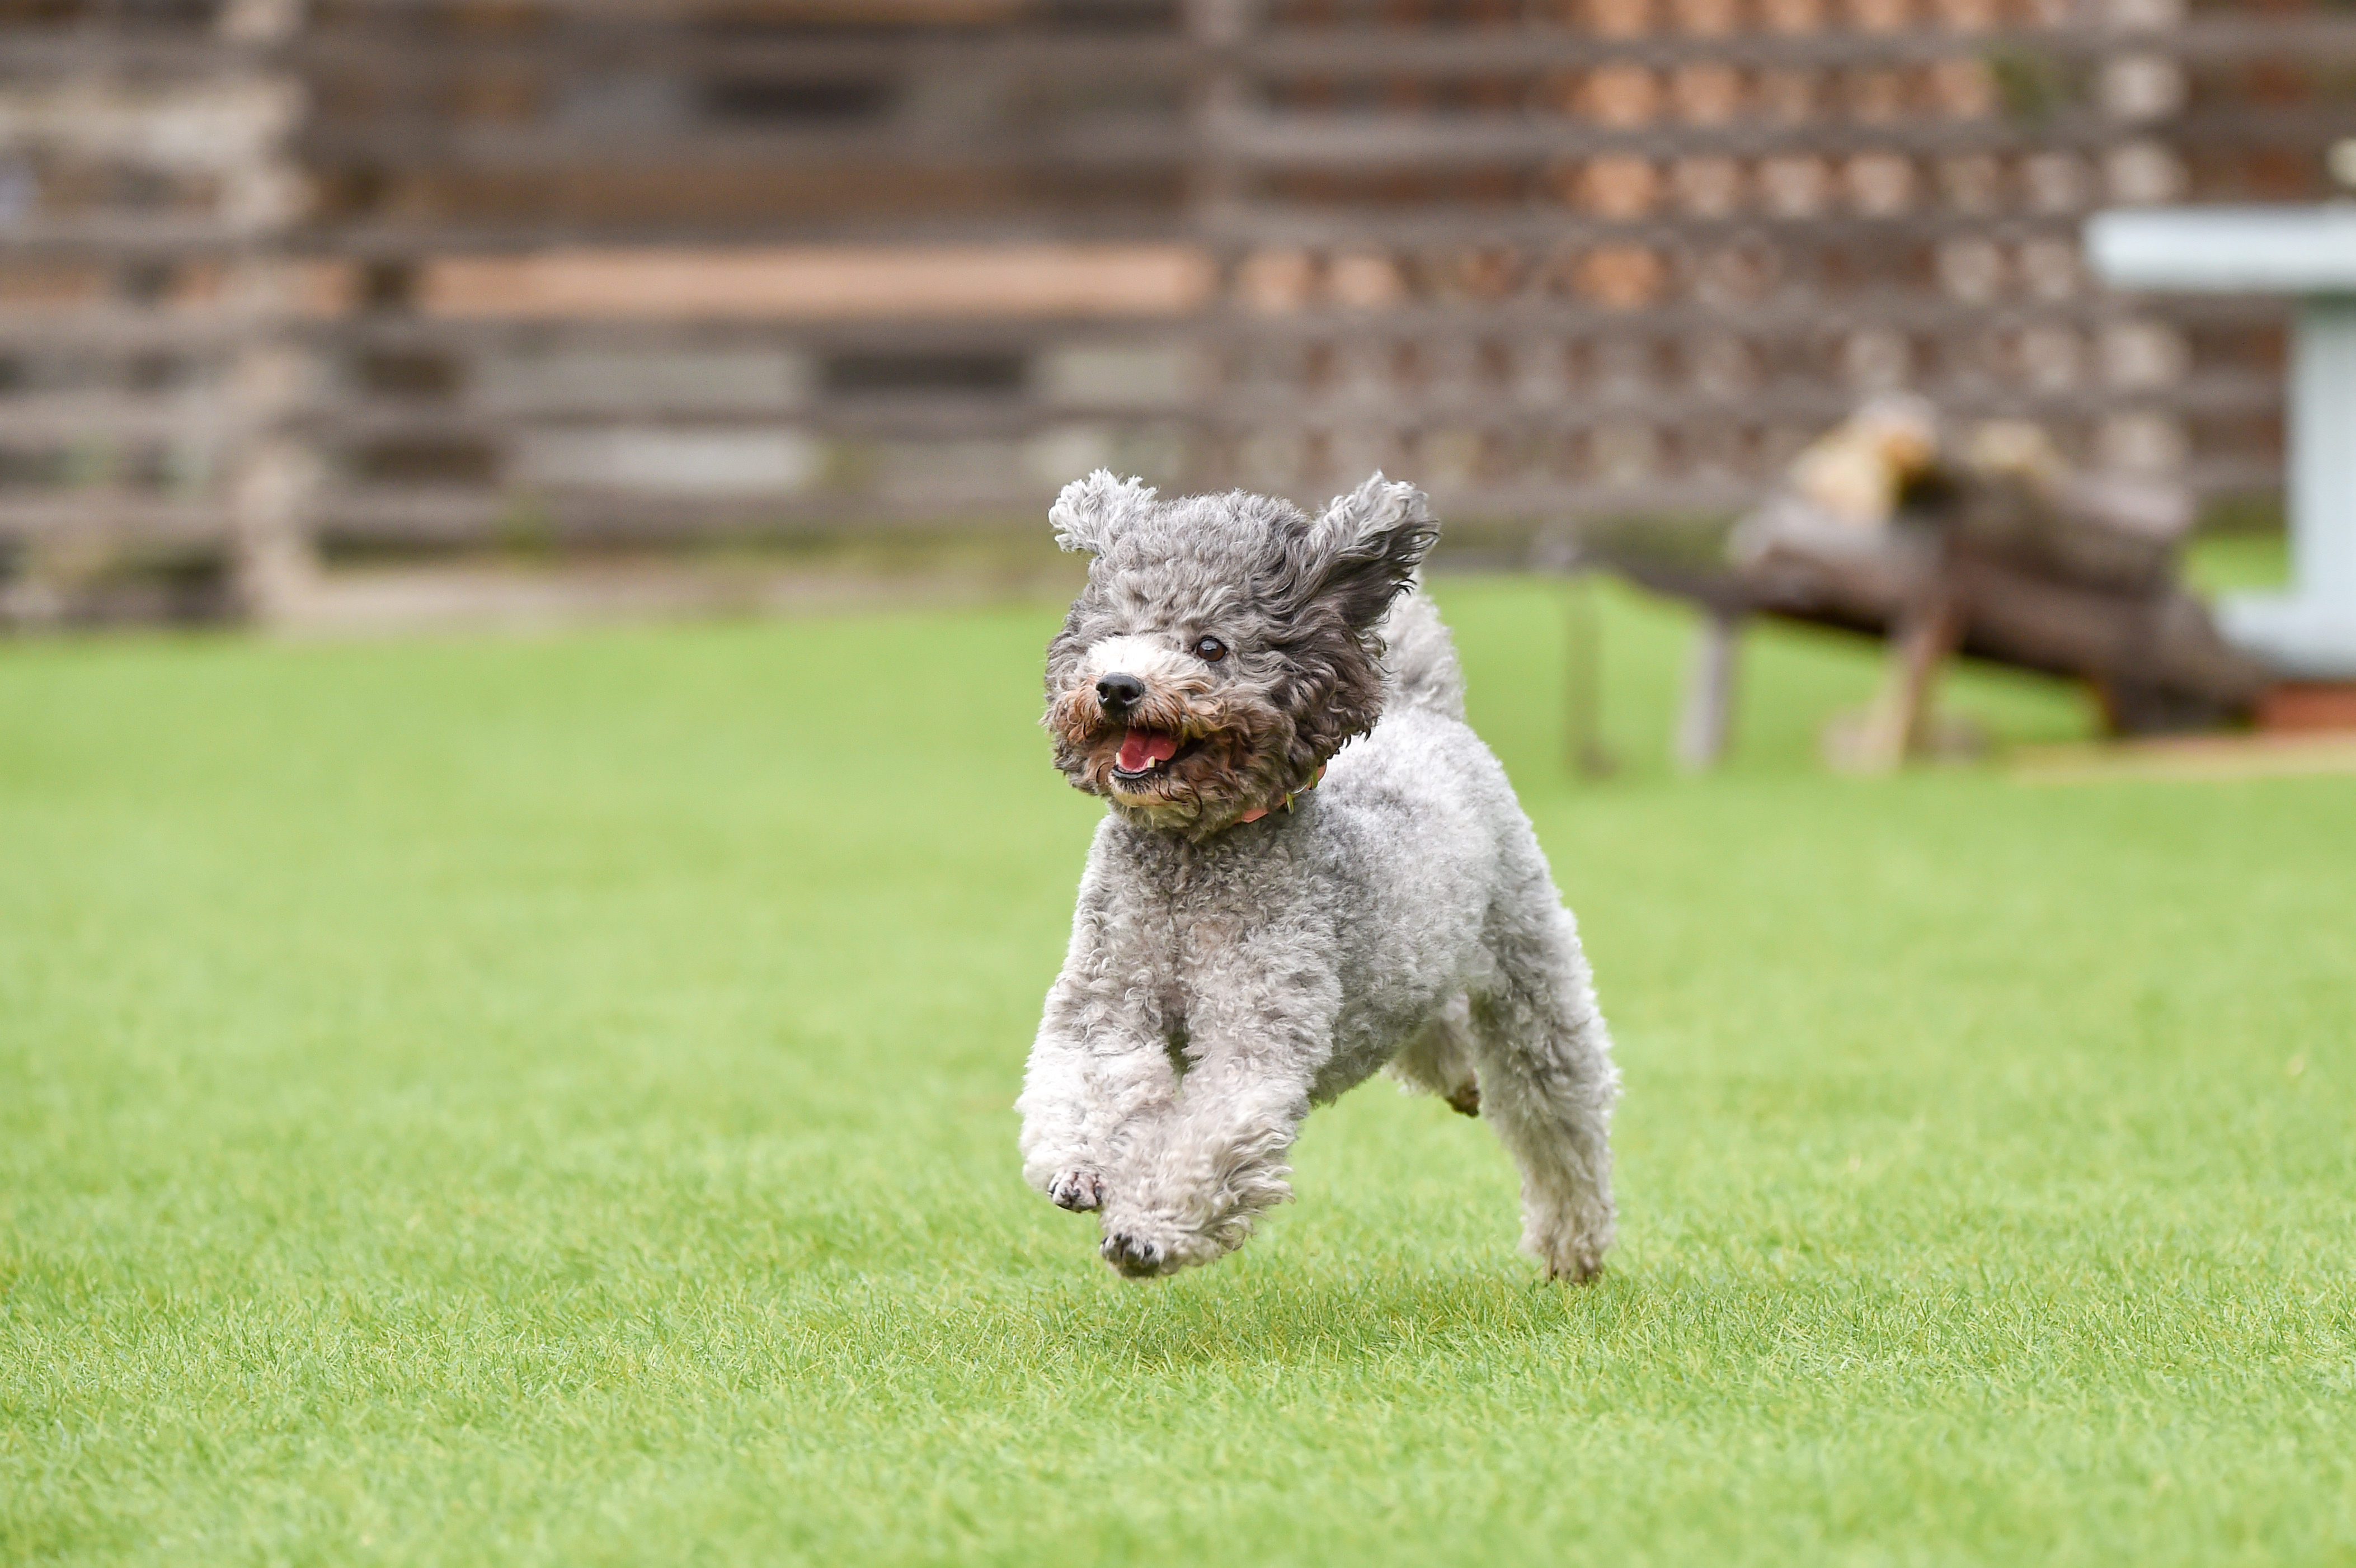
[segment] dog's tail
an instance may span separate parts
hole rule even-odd
[[[1432,601],[1421,591],[1419,581],[1396,601],[1379,630],[1386,645],[1386,708],[1419,707],[1462,720],[1465,716],[1463,676],[1450,635]]]

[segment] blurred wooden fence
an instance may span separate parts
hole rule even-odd
[[[1732,507],[1859,395],[1907,385],[1964,413],[2034,416],[2073,457],[2222,491],[2272,485],[2278,463],[2280,306],[2266,301],[2132,301],[2094,288],[2079,265],[2078,226],[2104,204],[2320,196],[2325,147],[2356,129],[2356,19],[2341,9],[2185,8],[2170,0],[0,0],[0,617],[69,614],[89,584],[137,580],[131,611],[298,610],[324,562],[537,548],[643,547],[897,522],[1036,518],[1058,482],[1101,463],[1185,486],[1242,483],[1315,499],[1379,465],[1426,483],[1450,516],[1531,521]]]

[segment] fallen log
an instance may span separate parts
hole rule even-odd
[[[1851,629],[1888,639],[1890,663],[1882,691],[1847,743],[1847,764],[1879,772],[1924,742],[1931,697],[1944,661],[1957,655],[2083,681],[2093,692],[2113,733],[2141,735],[2211,728],[2247,717],[2268,682],[2267,671],[2222,642],[2203,603],[2178,582],[2178,555],[2192,519],[2189,502],[2169,488],[2062,472],[2040,433],[2013,425],[1984,428],[1969,460],[1944,459],[1934,415],[1915,399],[1871,404],[1801,456],[1788,484],[1735,526],[1719,562],[1675,561],[1608,542],[1590,553],[1644,586],[1696,603],[1708,613],[1713,643],[1679,731],[1681,758],[1704,766],[1720,752],[1730,719],[1733,628],[1749,613]]]

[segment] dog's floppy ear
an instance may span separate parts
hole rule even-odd
[[[1408,484],[1387,481],[1378,471],[1355,491],[1334,498],[1323,517],[1311,526],[1309,537],[1315,596],[1337,602],[1349,624],[1361,630],[1376,624],[1404,590],[1440,531],[1423,492]]]
[[[1087,477],[1066,485],[1048,514],[1059,547],[1065,550],[1100,555],[1131,518],[1141,513],[1155,499],[1156,490],[1138,478],[1119,479],[1108,470],[1098,469]]]

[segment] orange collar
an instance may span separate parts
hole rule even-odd
[[[1307,794],[1318,786],[1325,773],[1325,766],[1322,764],[1314,776],[1299,790],[1287,794],[1277,807],[1257,807],[1242,815],[1237,819],[1239,824],[1258,821],[1279,808],[1290,814],[1299,795]]]

